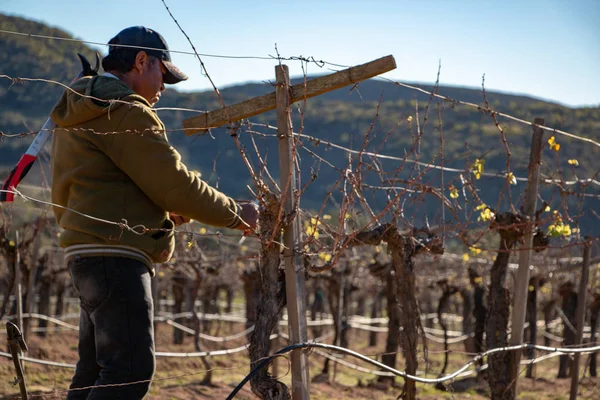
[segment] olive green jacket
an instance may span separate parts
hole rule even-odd
[[[56,219],[64,231],[60,237],[60,245],[66,248],[66,256],[118,255],[142,259],[148,264],[168,261],[174,250],[173,225],[167,216],[170,211],[213,226],[235,228],[240,222],[236,202],[205,183],[182,163],[180,155],[168,142],[164,125],[145,99],[137,95],[120,80],[103,76],[80,78],[66,91],[51,113],[51,118],[57,125],[52,142],[52,198]]]

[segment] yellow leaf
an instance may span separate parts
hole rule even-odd
[[[546,206],[544,210],[544,212],[550,212],[551,210],[552,209],[548,206]]]
[[[317,226],[313,224],[312,225],[307,221],[305,224],[305,234],[308,236],[312,236],[316,239],[320,238],[319,237],[319,232]]]
[[[475,210],[482,210],[486,208],[488,206],[484,203],[483,203],[475,208],[477,209]]]
[[[9,246],[11,247],[15,247],[15,242],[11,240],[9,242]]]
[[[560,145],[556,142],[555,137],[556,136],[551,136],[548,141],[549,146],[550,144],[551,149],[557,152],[560,150]]]
[[[469,259],[469,254],[465,253],[464,253],[462,257],[463,259],[463,261],[468,261]]]
[[[574,159],[569,159],[568,162],[569,164],[577,167],[578,166],[579,166],[578,160]]]
[[[533,285],[529,285],[528,288],[529,291],[532,292],[536,289],[535,288]]]
[[[479,283],[478,284],[483,282],[483,278],[481,277],[476,277],[474,280],[475,283]]]
[[[413,117],[411,116],[410,115],[407,119],[408,122],[412,122]]]
[[[331,254],[327,253],[325,253],[321,252],[320,254],[319,252],[319,258],[325,262],[329,262],[332,258]]]
[[[480,179],[481,176],[484,170],[485,159],[477,159],[471,167],[471,171],[475,176],[476,179]]]
[[[470,246],[472,247],[469,247],[469,249],[473,255],[479,255],[482,251],[482,250],[474,246]]]
[[[515,185],[517,184],[517,182],[516,178],[512,172],[510,172],[507,174],[507,178],[510,184]]]
[[[451,185],[449,189],[450,189],[450,197],[454,199],[458,198],[459,196],[459,194],[457,188],[455,186]]]
[[[248,247],[246,245],[242,245],[241,247],[241,251],[244,252],[248,250]]]
[[[478,216],[478,221],[488,221],[492,220],[495,216],[495,215],[491,210],[491,209],[486,207],[486,208],[482,210],[479,217]]]
[[[206,228],[202,227],[201,229],[200,227],[199,233],[202,234],[206,234],[207,232]]]
[[[345,214],[345,219],[347,220],[351,218],[351,215],[348,213]]]
[[[561,217],[555,217],[555,223],[550,225],[547,230],[547,234],[551,237],[558,237],[562,236],[569,237],[573,232],[569,225],[563,223]]]
[[[187,248],[190,249],[193,247],[194,243],[194,242],[190,240],[190,241],[187,242]]]
[[[331,220],[332,217],[330,216],[332,215],[324,214],[323,217],[324,220]]]

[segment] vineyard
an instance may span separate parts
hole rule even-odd
[[[586,120],[585,131],[567,130],[572,121],[557,122],[553,115],[536,115],[529,119],[496,107],[488,98],[483,77],[479,102],[446,96],[439,88],[440,68],[436,84],[429,89],[376,76],[397,67],[391,55],[350,67],[304,57],[272,57],[274,74],[270,92],[233,102],[215,87],[211,110],[170,107],[155,109],[179,125],[167,125],[168,138],[190,136],[189,143],[219,140],[220,151],[244,166],[244,175],[229,176],[220,170],[217,153],[201,154],[213,167],[201,176],[215,185],[230,179],[243,186],[243,196],[259,203],[259,229],[246,236],[192,222],[173,229],[177,247],[171,260],[157,266],[152,282],[157,365],[148,398],[330,399],[545,398],[600,398],[600,382],[597,377],[598,321],[600,314],[600,184],[598,120]],[[77,357],[79,302],[56,238],[62,234],[53,217],[50,198],[48,160],[44,155],[32,169],[37,184],[24,183],[1,191],[14,197],[14,202],[0,203],[0,319],[17,325],[0,333],[8,339],[8,352],[0,351],[1,398],[61,399],[66,396]],[[327,120],[318,129],[311,118],[319,114],[320,96],[335,90],[360,98],[362,85],[373,81],[391,83],[391,87],[414,93],[414,99],[400,107],[383,91],[354,117],[371,122],[342,137],[326,135]],[[1,74],[3,96],[20,95],[40,85],[65,89],[67,80],[46,76],[21,76]],[[115,239],[124,234],[144,235],[164,230],[138,225],[124,217],[116,222],[85,213],[84,217],[113,227]],[[445,119],[459,120],[472,113],[481,117],[480,134],[458,135],[445,131]],[[0,125],[2,145],[31,139],[40,132],[34,129],[7,131]],[[327,73],[316,78],[306,75],[307,66],[327,66]],[[132,133],[89,131],[89,135],[118,135]],[[290,81],[290,70],[295,69],[304,79]],[[49,40],[29,34],[20,41]],[[0,35],[22,35],[28,32],[1,31]],[[391,151],[402,137],[403,151]],[[205,70],[200,54],[192,53]]]

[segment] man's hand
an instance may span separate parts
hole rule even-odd
[[[259,213],[259,209],[258,205],[254,202],[248,201],[242,201],[237,203],[239,204],[241,210],[240,213],[241,222],[236,229],[241,230],[247,232],[253,232],[256,230],[258,221]]]
[[[175,226],[179,226],[185,223],[191,222],[190,221],[190,219],[186,217],[182,216],[179,215],[172,212],[170,212],[169,215],[169,217],[173,222]]]

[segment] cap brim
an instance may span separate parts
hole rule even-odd
[[[188,79],[188,76],[179,69],[179,68],[169,61],[161,60],[166,69],[166,73],[164,75],[164,83],[169,84],[175,84]]]

